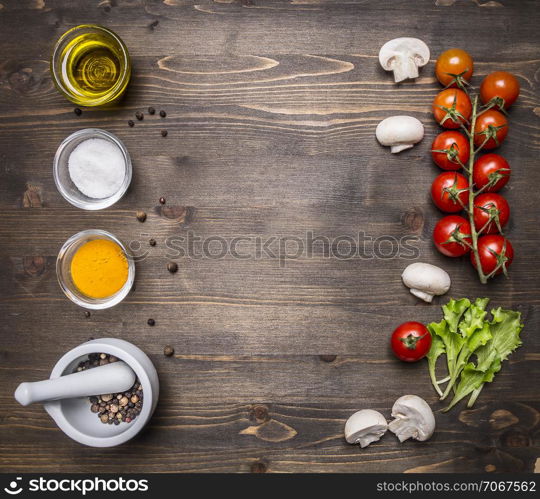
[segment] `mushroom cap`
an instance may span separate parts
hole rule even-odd
[[[382,435],[387,431],[388,427],[387,421],[381,413],[377,411],[369,409],[365,409],[356,412],[346,421],[344,433],[346,441],[351,444],[360,443],[361,447],[364,447],[375,441],[379,440]]]
[[[424,135],[424,126],[417,118],[405,115],[396,115],[384,119],[377,125],[376,132],[376,139],[384,146],[393,146],[401,144],[409,144],[411,146],[421,141]]]
[[[416,290],[423,291],[431,295],[441,295],[447,292],[450,287],[451,283],[450,277],[446,271],[432,264],[420,262],[416,262],[406,267],[402,274],[403,283],[408,287]]]
[[[396,419],[389,423],[389,429],[398,437],[401,442],[411,437],[417,440],[422,441],[428,440],[432,436],[435,429],[435,419],[432,410],[425,400],[416,395],[405,395],[396,400],[392,408],[392,416]]]
[[[425,65],[429,62],[430,52],[429,47],[421,40],[417,38],[407,37],[401,37],[390,40],[381,47],[379,54],[379,61],[382,67],[387,71],[393,69],[394,58],[406,55],[413,58],[416,66],[421,67]]]

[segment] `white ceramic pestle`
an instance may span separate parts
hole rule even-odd
[[[35,382],[26,382],[19,385],[14,393],[15,398],[21,405],[26,406],[32,403],[104,394],[123,392],[130,389],[135,382],[136,377],[134,371],[124,362],[119,361],[102,366],[96,367],[83,371],[61,376],[57,378]]]

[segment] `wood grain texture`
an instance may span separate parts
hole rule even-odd
[[[75,471],[368,472],[533,471],[539,455],[540,286],[538,208],[540,129],[538,8],[534,1],[432,0],[380,2],[335,0],[251,1],[0,0],[0,307],[2,312],[0,358],[0,465],[3,471]],[[419,80],[398,85],[378,66],[377,51],[386,40],[399,36],[420,36],[431,48],[433,61],[443,50],[455,46],[470,50],[475,59],[475,86],[489,72],[500,68],[515,73],[522,86],[521,97],[510,113],[510,134],[500,150],[513,166],[513,177],[505,192],[513,211],[508,232],[517,254],[509,279],[498,278],[483,287],[466,261],[445,259],[434,250],[429,237],[440,215],[429,200],[429,186],[438,171],[429,158],[430,143],[438,130],[430,115],[431,102],[439,87],[432,75],[434,61],[422,70]],[[437,321],[444,298],[422,305],[403,288],[399,276],[410,260],[402,254],[387,258],[340,258],[326,254],[322,243],[313,245],[313,254],[279,259],[279,241],[269,248],[278,254],[256,255],[256,239],[285,238],[306,241],[309,233],[330,239],[330,251],[339,251],[337,237],[370,236],[365,250],[373,256],[379,238],[413,238],[414,258],[443,266],[452,275],[452,296],[490,296],[493,305],[520,309],[524,315],[523,347],[513,355],[493,384],[485,388],[475,408],[443,414],[430,385],[425,365],[405,365],[394,360],[388,348],[389,332],[402,320]],[[11,396],[18,382],[45,378],[61,354],[91,337],[123,337],[147,351],[159,372],[163,392],[153,420],[138,438],[117,449],[82,448],[61,433],[40,406],[21,408]],[[55,40],[69,27],[82,23],[100,23],[116,31],[127,42],[134,65],[133,79],[123,101],[110,109],[84,109],[80,117],[55,90],[49,75],[48,58]],[[54,186],[51,164],[57,146],[69,133],[84,127],[101,127],[118,135],[133,156],[134,178],[127,195],[113,207],[94,214],[67,205]],[[56,255],[63,242],[75,232],[93,227],[112,231],[138,255],[135,289],[120,306],[88,316],[63,296],[54,276]],[[400,444],[390,436],[362,451],[343,442],[343,426],[351,412],[372,407],[389,416],[393,401],[410,390],[425,398],[436,411],[438,430],[430,442]],[[402,113],[416,116],[426,124],[426,139],[413,149],[394,156],[375,142],[374,127],[385,116]],[[179,256],[173,252],[189,234],[202,238],[243,239],[238,249],[251,258]],[[130,129],[126,121],[150,105],[167,111],[167,117],[149,116]],[[178,261],[180,272],[171,276],[165,267],[170,260]],[[164,345],[173,345],[177,353],[171,359],[162,355]],[[149,213],[145,224],[135,219],[137,209]]]

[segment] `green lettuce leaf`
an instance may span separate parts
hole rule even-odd
[[[493,381],[495,375],[501,368],[501,360],[496,359],[487,371],[478,371],[473,363],[468,363],[463,370],[453,398],[448,407],[443,410],[443,412],[447,412],[461,400],[482,387],[484,383]]]
[[[485,384],[493,381],[495,374],[500,371],[502,363],[517,348],[521,345],[520,333],[523,327],[520,312],[498,308],[491,311],[492,321],[488,321],[486,308],[489,302],[489,298],[478,298],[472,304],[468,299],[452,300],[442,307],[444,319],[440,322],[428,324],[428,329],[432,336],[432,348],[427,356],[429,373],[433,385],[443,400],[453,391],[453,398],[445,411],[450,409],[469,394],[468,408],[473,405]],[[448,382],[441,396],[441,381],[437,381],[435,370],[437,359],[445,352],[448,369]]]
[[[466,340],[458,333],[451,331],[447,322],[444,318],[440,323],[432,323],[427,326],[432,335],[436,334],[440,337],[444,345],[447,359],[448,372],[449,376],[452,376],[459,353]]]
[[[465,312],[462,317],[462,319],[459,323],[458,328],[463,337],[470,337],[477,329],[481,329],[484,324],[485,317],[487,313],[485,309],[489,301],[489,298],[480,298],[475,301]]]
[[[469,336],[465,338],[465,342],[462,347],[457,357],[450,379],[442,396],[441,399],[446,398],[456,383],[463,370],[468,363],[471,356],[478,348],[484,346],[490,341],[492,337],[489,323],[483,322],[480,328],[473,331]],[[473,309],[474,305],[469,309],[469,310]]]
[[[432,343],[429,351],[426,357],[428,362],[429,374],[433,385],[438,394],[442,397],[442,392],[437,381],[436,374],[436,366],[437,360],[445,351],[445,347],[441,337],[434,333],[428,326],[432,339]]]
[[[470,301],[466,298],[458,300],[451,299],[447,304],[442,307],[443,311],[443,316],[445,320],[448,325],[450,332],[455,333],[458,331],[458,325],[462,317],[465,312],[471,305]]]
[[[503,310],[500,307],[492,310],[493,320],[491,324],[491,329],[494,346],[498,353],[502,361],[506,360],[510,354],[523,344],[520,338],[520,333],[524,326],[521,322],[521,311]]]
[[[468,350],[472,353],[477,351],[477,349],[487,344],[492,338],[491,328],[489,323],[484,322],[481,328],[476,330],[467,340],[467,346]]]
[[[476,350],[477,362],[476,370],[484,371],[488,370],[495,359],[498,358],[502,361],[506,360],[510,354],[522,344],[520,337],[520,333],[524,326],[521,322],[521,314],[519,311],[505,310],[499,308],[491,310],[493,318],[490,325],[492,340],[485,345]]]

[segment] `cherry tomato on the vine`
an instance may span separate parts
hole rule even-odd
[[[427,328],[422,323],[411,321],[402,324],[395,329],[391,337],[391,348],[398,359],[407,362],[415,362],[426,356],[431,347],[432,340],[431,335]]]
[[[473,73],[474,66],[472,57],[464,50],[456,48],[452,48],[442,53],[437,60],[435,66],[435,73],[438,80],[444,86],[456,87],[464,84],[463,81],[469,81]]]
[[[473,214],[474,224],[477,231],[482,229],[481,234],[496,234],[500,232],[499,227],[504,227],[508,222],[510,214],[510,208],[506,199],[501,195],[494,193],[485,193],[477,196],[474,200],[474,207]]]
[[[474,131],[474,145],[479,146],[483,145],[483,149],[492,149],[498,147],[504,140],[508,132],[508,122],[505,116],[500,112],[494,109],[488,109],[479,115],[476,120]]]
[[[443,172],[436,177],[431,186],[431,196],[434,203],[442,212],[455,213],[461,211],[467,204],[469,200],[469,184],[466,178],[462,175],[456,172]]]
[[[432,110],[436,121],[445,128],[452,129],[460,128],[461,124],[467,124],[472,112],[472,106],[469,96],[462,90],[455,88],[450,88],[442,91],[436,95],[432,105]]]
[[[463,217],[456,215],[449,215],[441,219],[436,225],[433,232],[433,240],[436,247],[440,252],[446,256],[453,257],[459,257],[464,255],[470,251],[471,237],[471,228],[469,222]]]
[[[434,140],[431,149],[432,157],[435,163],[441,168],[445,170],[459,170],[462,166],[467,164],[470,154],[469,140],[464,135],[457,131],[449,131],[441,132]]]
[[[492,100],[499,108],[509,108],[515,101],[518,97],[520,92],[520,85],[515,76],[510,73],[502,71],[496,71],[486,76],[482,82],[480,88],[480,97],[483,103],[486,104]]]
[[[496,270],[495,275],[503,272],[503,266],[505,270],[511,265],[514,255],[513,248],[509,240],[500,235],[488,235],[482,236],[478,239],[478,252],[482,269],[485,275],[489,275]],[[470,253],[471,262],[476,269],[477,265],[474,253]]]
[[[474,164],[473,175],[473,181],[477,189],[485,188],[483,192],[497,192],[508,183],[511,172],[511,168],[507,161],[501,156],[494,153],[488,153],[477,159]]]

